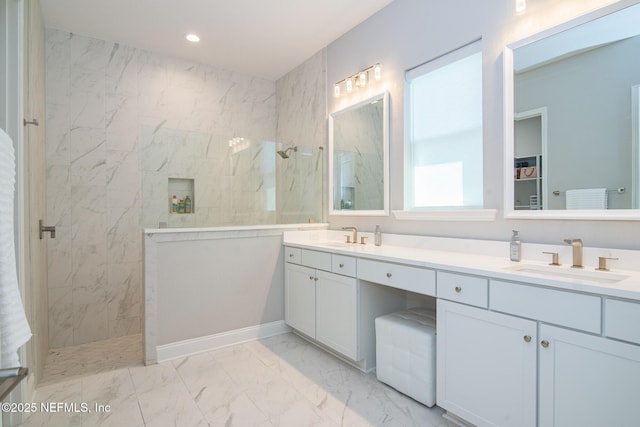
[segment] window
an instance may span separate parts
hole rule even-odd
[[[481,42],[477,41],[410,70],[406,72],[407,88],[407,129],[405,181],[405,210],[483,208],[483,174],[482,113],[482,61]]]

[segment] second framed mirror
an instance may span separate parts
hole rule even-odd
[[[341,110],[331,114],[329,118],[329,187],[330,191],[329,204],[330,215],[352,215],[389,216],[389,161],[388,157],[389,131],[388,92],[384,92]]]

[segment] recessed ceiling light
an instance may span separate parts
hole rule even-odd
[[[193,33],[191,33],[186,35],[186,39],[191,42],[195,43],[200,41],[200,37],[197,35]]]

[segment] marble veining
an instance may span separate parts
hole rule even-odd
[[[23,426],[57,425],[62,426],[262,426],[266,427],[335,426],[394,426],[453,427],[442,416],[443,410],[437,407],[428,408],[377,381],[374,374],[364,374],[294,334],[289,333],[149,366],[141,366],[140,336],[125,337],[51,351],[45,371],[44,381],[36,391],[36,402],[86,402],[90,405],[111,405],[111,412],[76,413],[68,412],[31,414]]]
[[[322,179],[321,148],[324,142],[322,107],[324,103],[324,53],[318,54],[283,79],[282,84],[107,41],[53,29],[45,29],[46,99],[47,206],[49,222],[57,226],[57,237],[49,243],[49,290],[53,297],[49,303],[50,347],[55,348],[140,332],[142,320],[142,260],[141,229],[166,222],[172,227],[196,227],[247,224],[287,223],[321,219],[322,205]],[[195,179],[195,210],[193,215],[168,215],[168,177]],[[280,138],[286,138],[286,144],[307,145],[312,157],[300,156],[287,162],[278,162],[276,154]],[[242,136],[249,144],[245,147],[229,147],[229,139]],[[278,185],[288,186],[296,181],[296,191],[276,196]],[[287,112],[305,111],[292,117],[277,116],[277,108]],[[292,197],[302,199],[302,203],[288,201]]]

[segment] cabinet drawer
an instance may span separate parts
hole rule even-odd
[[[301,249],[299,248],[289,247],[285,247],[285,261],[290,263],[299,264],[300,264],[301,258]]]
[[[612,299],[605,299],[604,325],[605,333],[607,337],[619,339],[635,343],[640,344],[640,304],[631,302]]]
[[[356,258],[347,256],[332,254],[332,267],[331,271],[335,273],[347,276],[356,277]]]
[[[484,308],[488,308],[488,279],[452,273],[444,272],[437,272],[437,294],[438,298],[442,298]]]
[[[599,334],[601,330],[601,301],[599,297],[563,291],[494,280],[490,280],[489,303],[490,309],[550,323]]]
[[[358,259],[357,264],[358,278],[372,282],[389,286],[422,294],[435,296],[436,287],[435,274],[434,270],[412,267],[379,261],[374,261],[363,259]]]
[[[310,267],[318,269],[327,271],[331,271],[331,255],[330,253],[314,251],[303,249],[301,251],[301,264]]]

